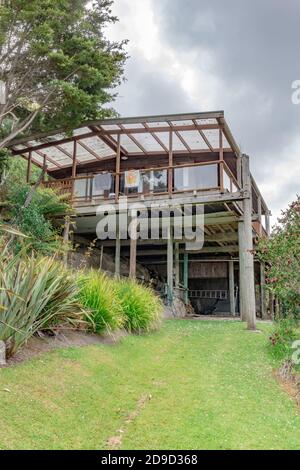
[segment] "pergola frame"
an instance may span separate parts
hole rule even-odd
[[[80,162],[77,157],[77,164],[89,163],[93,161],[117,157],[118,137],[123,135],[128,137],[138,150],[134,151],[129,151],[121,144],[121,156],[146,156],[170,153],[170,147],[159,137],[164,133],[172,133],[182,145],[181,149],[172,148],[173,154],[187,154],[231,151],[236,154],[240,151],[225,121],[223,110],[217,112],[151,116],[132,118],[121,118],[100,120],[86,123],[79,127],[72,136],[68,136],[63,129],[48,133],[40,133],[26,138],[16,139],[11,145],[14,154],[23,156],[28,159],[31,151],[31,161],[39,166],[43,166],[39,160],[34,158],[33,153],[41,156],[41,150],[49,164],[48,171],[50,173],[58,169],[67,168],[73,166],[73,155],[62,146],[71,142],[77,141],[80,147],[84,149],[90,158]],[[111,155],[101,156],[101,152],[94,151],[85,140],[96,136],[100,141],[112,150]],[[205,134],[205,131],[213,131],[218,129],[228,143],[228,147],[221,148],[221,140],[216,147]],[[196,148],[192,149],[185,133],[190,131],[197,131],[201,144]],[[159,145],[159,150],[147,150],[144,146],[141,138],[147,134]],[[60,163],[58,159],[48,154],[50,149],[55,149],[58,155],[68,157],[64,163]],[[157,122],[157,126],[152,124]]]

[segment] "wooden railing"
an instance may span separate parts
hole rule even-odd
[[[48,181],[43,183],[43,187],[50,188],[56,191],[57,194],[61,195],[70,194],[70,198],[72,196],[73,188],[73,182],[72,178],[68,179],[58,180],[54,180]]]
[[[161,185],[161,190],[156,188],[153,190],[144,188],[144,184],[139,188],[132,192],[125,188],[122,190],[123,182],[126,172],[122,171],[117,174],[113,172],[108,173],[112,176],[112,186],[110,190],[107,189],[101,194],[94,189],[95,178],[99,175],[105,175],[109,172],[100,172],[73,178],[69,178],[58,180],[52,180],[44,183],[45,187],[52,188],[60,194],[69,194],[71,199],[74,203],[85,202],[87,203],[93,200],[104,199],[113,199],[117,200],[119,196],[124,195],[131,197],[135,197],[145,195],[174,194],[195,191],[200,191],[217,190],[234,192],[240,189],[237,180],[228,166],[225,161],[215,160],[216,161],[175,165],[171,167],[167,166],[139,169],[141,179],[147,173],[158,171],[159,172],[166,172],[165,183]],[[200,180],[193,185],[176,184],[176,172],[186,169],[200,168],[205,167],[210,167],[215,166],[217,170],[210,172],[211,183],[206,186],[203,183],[204,174],[200,185]],[[115,195],[115,184],[116,176],[119,176],[119,183],[121,183],[121,189],[119,184],[119,194]],[[168,186],[168,172],[172,170],[172,177],[173,185],[171,189]]]

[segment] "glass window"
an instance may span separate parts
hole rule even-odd
[[[156,193],[161,192],[167,191],[167,170],[143,170],[139,171],[132,171],[130,175],[127,174],[121,175],[120,182],[120,192],[127,194],[148,194],[152,192]]]
[[[230,181],[230,179],[226,171],[224,169],[223,173],[224,187],[224,189],[227,189],[230,193],[231,188]]]
[[[163,192],[167,191],[167,170],[152,170],[150,171],[144,171],[142,174],[142,179],[143,183],[142,188],[142,192],[144,193],[155,192],[153,193]]]
[[[106,194],[109,195],[109,194],[114,192],[114,179],[112,174],[108,173],[102,173],[104,174],[99,174],[94,176],[93,181],[93,196],[101,196]]]
[[[187,190],[214,188],[218,186],[218,167],[215,163],[214,165],[188,167],[182,168],[175,168],[174,173],[174,189],[178,191]]]
[[[75,193],[75,197],[80,198],[85,198],[90,196],[91,182],[91,178],[83,178],[81,179],[76,179],[75,182],[74,189]]]

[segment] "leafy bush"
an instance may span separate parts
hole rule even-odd
[[[282,319],[275,322],[273,331],[269,338],[269,347],[272,354],[276,359],[282,360],[287,358],[291,355],[292,351],[291,346],[294,341],[299,338],[297,331],[297,324],[294,320],[288,319]]]
[[[8,191],[7,198],[11,208],[10,213],[10,219],[22,232],[30,237],[30,243],[32,248],[37,251],[44,253],[52,253],[62,249],[62,241],[59,235],[58,230],[55,226],[53,216],[59,217],[69,213],[71,209],[63,196],[59,196],[53,190],[46,188],[38,188],[35,193],[29,206],[25,208],[23,206],[27,195],[31,187],[27,184],[19,185],[13,185]],[[20,248],[18,244],[16,248]]]
[[[300,318],[300,291],[299,287],[300,283],[300,196],[291,204],[286,211],[282,211],[282,215],[274,229],[270,238],[265,238],[261,240],[257,248],[257,255],[261,261],[266,262],[267,287],[269,291],[279,299],[281,306],[280,317],[286,317],[291,316]]]
[[[162,304],[159,298],[155,294],[152,289],[144,286],[134,281],[128,280],[124,280],[116,282],[116,292],[119,300],[120,300],[125,318],[125,322],[124,327],[130,332],[138,333],[151,331],[159,327],[161,322],[162,310]]]
[[[116,283],[107,276],[96,271],[91,270],[88,274],[84,274],[80,276],[78,283],[80,289],[78,297],[79,300],[85,308],[89,310],[89,314],[86,318],[90,325],[90,329],[100,334],[107,330],[116,330],[123,327],[124,319],[121,303],[116,294]]]
[[[0,258],[1,267],[0,276],[0,339],[6,342],[8,356],[14,354],[27,340],[39,330],[53,327],[64,322],[68,322],[75,326],[79,326],[82,321],[82,309],[77,300],[77,288],[72,274],[53,258],[38,258],[24,256],[20,254],[6,257],[3,254]]]

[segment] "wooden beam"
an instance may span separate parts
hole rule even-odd
[[[219,159],[221,163],[219,166],[219,170],[220,180],[219,184],[222,192],[224,189],[224,161],[223,142],[223,132],[222,127],[219,127]]]
[[[222,253],[238,253],[239,249],[238,245],[228,245],[226,246],[216,246],[212,247],[212,246],[204,247],[199,250],[187,250],[183,248],[179,249],[179,253],[201,254],[203,253],[207,254]],[[159,249],[137,250],[137,256],[147,257],[148,256],[162,256],[167,254],[167,249],[164,247]],[[128,250],[124,251],[124,255],[128,257]]]
[[[129,130],[125,129],[120,129],[105,131],[107,130],[92,131],[77,135],[60,139],[51,143],[49,142],[42,143],[36,146],[31,146],[24,149],[18,150],[13,150],[14,154],[26,153],[30,150],[40,150],[46,148],[48,148],[73,141],[74,140],[83,140],[91,137],[98,136],[101,138],[107,136],[109,137],[120,134],[124,134],[128,135],[131,134],[150,133],[144,128],[139,128],[132,129]],[[205,125],[200,125],[176,126],[177,131],[202,130],[217,129],[220,127],[217,125],[213,125],[207,124]],[[155,127],[151,128],[151,132],[158,133],[165,133],[170,131],[170,126],[162,127]],[[12,145],[16,145],[19,143],[17,141]]]
[[[188,253],[186,252],[184,253],[183,266],[183,282],[185,291],[184,292],[184,301],[185,305],[187,305],[189,300],[188,295],[188,285],[189,273],[189,269],[188,262],[189,264]]]
[[[145,128],[146,129],[148,130],[150,134],[157,142],[163,149],[167,154],[169,151],[168,149],[161,140],[151,129],[146,123],[142,123]]]
[[[238,240],[238,232],[232,232],[226,233],[205,235],[205,242],[212,242],[223,241],[232,242]],[[158,246],[166,244],[166,239],[139,239],[139,245],[144,246]],[[109,240],[109,239],[101,242],[104,246],[109,247],[115,247],[115,240]],[[178,243],[183,244],[190,241],[184,238],[176,240],[174,237],[174,241]],[[122,246],[130,246],[130,239],[125,240],[125,238],[122,242]]]
[[[55,148],[65,155],[72,160],[73,160],[73,157],[71,153],[70,153],[62,147],[59,145],[54,145],[54,149]]]
[[[229,276],[228,278],[229,288],[230,308],[230,314],[234,316],[236,312],[235,309],[235,300],[234,281],[234,263],[231,259],[228,264],[228,272]]]
[[[29,152],[29,155],[27,165],[26,182],[28,183],[30,182],[31,174],[32,157],[32,152]]]
[[[167,245],[167,293],[168,303],[171,307],[173,303],[174,288],[173,275],[174,264],[173,255],[173,239],[172,228],[170,227],[168,236]]]
[[[45,182],[45,178],[47,170],[47,157],[45,153],[43,156],[43,173],[42,182]]]
[[[242,155],[242,171],[243,189],[249,193],[249,197],[243,200],[243,217],[239,223],[239,244],[240,288],[240,308],[242,320],[247,321],[247,328],[250,330],[256,330],[256,312],[255,289],[254,268],[253,245],[252,220],[251,180],[249,165],[249,157],[246,155]]]
[[[201,205],[205,204],[216,205],[226,202],[243,201],[246,196],[247,198],[247,192],[242,191],[238,191],[234,193],[230,193],[220,194],[220,192],[210,192],[194,195],[188,193],[184,195],[173,193],[172,198],[167,198],[166,195],[156,195],[153,201],[153,196],[148,199],[146,197],[143,201],[143,208],[164,209],[174,209],[180,207],[185,204],[190,205]],[[96,213],[95,207],[91,206],[78,206],[77,209],[78,214],[83,215],[91,215]],[[117,205],[114,209],[118,210]],[[113,200],[109,203],[113,204]],[[130,207],[130,200],[129,205]]]
[[[179,247],[179,243],[175,243],[175,287],[177,287],[178,289],[180,282],[180,258]]]
[[[213,148],[208,139],[205,135],[203,131],[201,129],[197,129],[198,132],[210,150],[211,152],[215,152],[214,148]],[[197,126],[197,122],[194,120],[193,119],[193,123]]]
[[[148,155],[148,153],[141,143],[130,133],[125,129],[123,125],[119,124],[120,129],[122,130],[125,135],[127,135],[128,138],[146,155]],[[141,129],[144,130],[144,134],[146,131],[145,129]]]
[[[97,160],[102,161],[102,158],[95,152],[85,143],[80,140],[79,139],[78,144],[93,156],[97,159]]]
[[[258,234],[261,238],[263,234],[262,219],[262,207],[261,198],[259,195],[257,199],[258,209],[258,219],[259,223],[258,228],[259,233]]]
[[[118,277],[120,276],[120,261],[121,247],[121,243],[119,231],[117,231],[117,236],[115,242],[115,276]]]
[[[173,133],[171,129],[169,132],[169,148],[168,173],[168,191],[169,195],[171,195],[173,191]]]
[[[261,262],[260,263],[260,295],[261,313],[262,319],[266,319],[267,318],[266,293],[266,289],[265,270],[265,263]]]
[[[265,215],[265,223],[267,236],[269,237],[271,232],[270,221],[270,211],[267,211]]]
[[[142,122],[150,123],[171,121],[194,120],[200,120],[215,119],[223,124],[225,131],[226,129],[226,124],[224,118],[224,111],[216,111],[212,112],[186,113],[177,114],[159,115],[119,118],[115,118],[90,121],[86,122],[76,129],[82,129],[87,127],[98,126],[123,124],[139,124]],[[26,142],[34,140],[39,140],[51,136],[63,133],[71,129],[64,128],[60,128],[49,132],[38,132],[26,138],[17,138],[12,141],[12,145],[24,144]]]
[[[115,199],[116,203],[117,203],[119,199],[120,187],[120,171],[121,147],[121,136],[119,135],[117,139],[117,146],[116,163],[116,167],[115,186]]]
[[[64,167],[46,154],[42,152],[38,151],[35,151],[37,154],[44,158],[46,155],[46,159],[51,163],[55,165],[56,165],[56,167],[60,169]]]
[[[136,213],[131,220],[130,231],[130,262],[129,277],[133,279],[137,278],[136,277],[136,267],[137,247],[137,222]]]
[[[77,165],[77,143],[78,142],[74,141],[73,146],[72,166],[72,185],[71,200],[73,200],[75,195],[75,182]]]
[[[92,126],[88,127],[92,130],[96,132],[95,136],[102,142],[103,142],[116,153],[117,151],[117,146],[118,146],[117,142],[112,136],[108,135],[104,136],[103,134],[104,130],[101,126]],[[128,155],[128,154],[127,150],[123,147],[121,145],[121,155]]]
[[[75,140],[73,146],[72,164],[72,178],[76,178],[77,159],[77,143]]]

